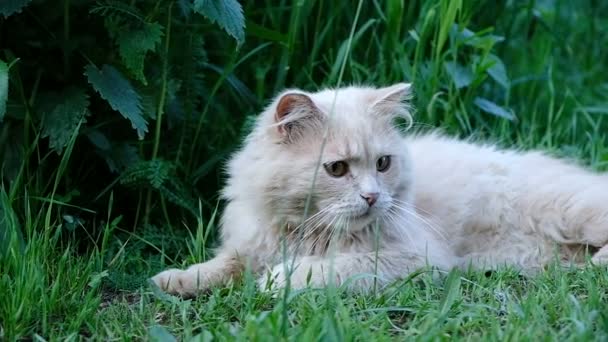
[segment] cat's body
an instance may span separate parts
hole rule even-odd
[[[444,230],[448,238],[450,250],[460,259],[461,266],[474,265],[490,268],[507,264],[531,271],[557,259],[566,263],[571,262],[582,263],[586,247],[593,251],[608,244],[608,177],[590,172],[567,162],[547,156],[539,152],[521,152],[498,150],[494,146],[473,144],[432,135],[407,139],[414,163],[415,195],[414,205],[423,213],[430,213]]]
[[[351,278],[350,288],[366,290],[374,283],[386,284],[426,265],[445,269],[469,266],[491,268],[507,264],[530,270],[537,269],[557,258],[565,262],[581,262],[586,248],[601,249],[594,257],[597,261],[605,257],[608,232],[608,178],[537,152],[500,151],[493,147],[459,141],[434,134],[402,136],[394,124],[394,118],[410,116],[402,100],[407,97],[408,85],[398,85],[379,89],[351,87],[334,90],[308,94],[297,90],[284,92],[261,115],[253,131],[228,165],[229,179],[222,196],[228,201],[222,219],[222,244],[214,259],[184,270],[168,270],[153,277],[155,283],[167,291],[189,296],[238,276],[247,266],[260,277],[260,285],[282,286],[290,273],[292,286],[324,285],[331,281],[339,285]]]

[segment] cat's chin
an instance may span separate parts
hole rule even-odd
[[[367,227],[374,225],[375,221],[376,223],[382,214],[374,211],[369,210],[362,214],[358,214],[351,216],[349,227],[348,227],[350,231],[359,231],[364,229]]]

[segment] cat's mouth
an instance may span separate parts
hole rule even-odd
[[[367,210],[361,214],[357,214],[352,217],[355,219],[365,219],[370,217],[371,215],[371,210]]]
[[[366,221],[371,219],[375,217],[375,215],[374,210],[372,210],[371,208],[364,211],[363,212],[355,213],[351,216],[351,219],[359,221]]]
[[[365,210],[359,211],[352,213],[351,218],[352,221],[356,221],[360,224],[366,225],[378,218],[383,216],[385,212],[384,208],[379,208],[374,207],[372,208],[366,208]]]

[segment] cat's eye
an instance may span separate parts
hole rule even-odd
[[[336,177],[341,177],[345,175],[348,171],[348,165],[346,162],[342,161],[337,161],[335,162],[331,162],[323,164],[325,169],[331,176]]]
[[[389,156],[382,156],[377,160],[376,167],[379,172],[383,172],[387,171],[390,167],[391,163],[391,157]]]

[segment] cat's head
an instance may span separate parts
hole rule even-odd
[[[259,168],[248,173],[249,179],[241,181],[261,184],[262,199],[277,220],[287,221],[292,227],[300,223],[308,206],[307,224],[300,226],[305,229],[322,229],[332,226],[355,231],[367,226],[378,219],[390,220],[396,207],[403,207],[403,201],[408,199],[411,185],[410,161],[396,122],[397,117],[410,119],[406,100],[409,95],[409,85],[401,83],[385,88],[353,87],[324,90],[313,94],[298,90],[288,90],[279,95],[261,116],[256,130],[248,140],[245,150],[258,156],[250,158],[250,165],[241,164],[241,169],[248,167]]]

